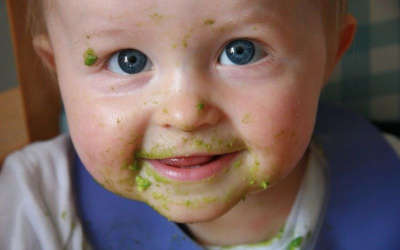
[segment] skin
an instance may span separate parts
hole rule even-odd
[[[34,41],[36,51],[57,74],[73,143],[82,161],[95,180],[109,190],[127,198],[146,202],[167,218],[177,222],[190,223],[189,228],[200,243],[218,245],[259,242],[274,237],[283,226],[295,198],[307,160],[306,150],[312,134],[320,91],[338,59],[347,48],[352,38],[351,29],[341,47],[340,39],[332,45],[326,37],[319,8],[308,1],[283,0],[235,1],[203,1],[181,0],[171,1],[141,0],[134,1],[76,0],[54,0],[46,14],[49,37],[41,36]],[[143,160],[143,151],[154,158],[202,154],[222,154],[239,151],[234,162],[218,175],[208,180],[192,182],[173,181],[156,175]],[[217,60],[226,43],[239,38],[254,40],[266,50],[266,56],[255,63],[243,66],[222,65]],[[110,71],[106,64],[113,53],[126,48],[138,49],[147,55],[154,65],[154,69],[135,75],[123,75]],[[81,55],[91,47],[98,58],[90,67],[85,66]],[[138,175],[152,184],[140,188],[135,180]]]

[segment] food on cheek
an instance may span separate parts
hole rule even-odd
[[[181,43],[183,47],[183,48],[187,48],[188,46],[188,40],[191,36],[194,30],[192,27],[187,34],[185,34],[181,42]]]
[[[251,117],[249,113],[246,113],[243,117],[241,121],[243,124],[249,124],[251,121]]]
[[[90,66],[94,65],[94,64],[97,60],[98,58],[93,49],[92,48],[88,48],[84,54],[83,57],[84,57],[84,61],[85,65],[90,67]]]
[[[159,22],[163,20],[165,16],[162,14],[155,12],[151,14],[150,13],[149,18],[157,22]]]
[[[208,26],[209,25],[213,25],[215,22],[215,20],[211,19],[207,19],[203,22],[205,23],[203,24]]]
[[[268,182],[264,181],[262,181],[260,185],[261,185],[261,186],[265,191],[268,187]]]
[[[140,169],[140,167],[138,161],[136,159],[133,161],[134,162],[129,164],[125,162],[125,164],[124,162],[121,168],[122,170],[126,170],[127,169],[135,173],[138,173]]]

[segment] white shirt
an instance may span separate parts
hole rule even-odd
[[[89,244],[85,241],[81,223],[77,216],[72,192],[70,172],[73,162],[73,149],[69,136],[63,135],[47,142],[35,143],[9,156],[5,161],[1,170],[0,179],[0,249],[5,250],[41,249],[45,250],[68,249],[87,249]]]

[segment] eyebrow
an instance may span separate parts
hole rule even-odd
[[[99,27],[93,29],[93,32],[86,32],[82,34],[77,37],[72,41],[74,45],[82,46],[87,47],[88,43],[94,42],[95,43],[99,40],[113,38],[123,38],[125,37],[129,39],[131,38],[133,33],[129,30],[125,30],[119,27]]]
[[[88,34],[86,34],[86,38],[91,39],[89,38],[94,38],[114,36],[119,36],[123,35],[125,36],[129,36],[130,31],[129,33],[127,30],[119,28],[113,29],[114,28],[110,29],[105,28],[97,30],[95,32]]]
[[[223,25],[230,25],[236,27],[240,27],[250,25],[260,24],[265,25],[272,24],[270,25],[280,24],[279,19],[280,20],[282,15],[277,13],[282,13],[282,10],[275,7],[268,8],[263,6],[255,10],[252,8],[244,7],[240,14],[237,18],[233,19],[229,15],[223,15],[219,22],[217,22]],[[267,5],[265,2],[263,5]],[[266,1],[267,3],[271,1]]]

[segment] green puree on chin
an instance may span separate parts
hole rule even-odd
[[[140,192],[147,189],[147,188],[151,186],[151,182],[149,180],[138,175],[139,176],[136,176],[135,180],[137,184],[137,188]]]
[[[84,54],[84,62],[86,66],[91,66],[96,62],[98,58],[93,49],[92,48],[88,48]]]

